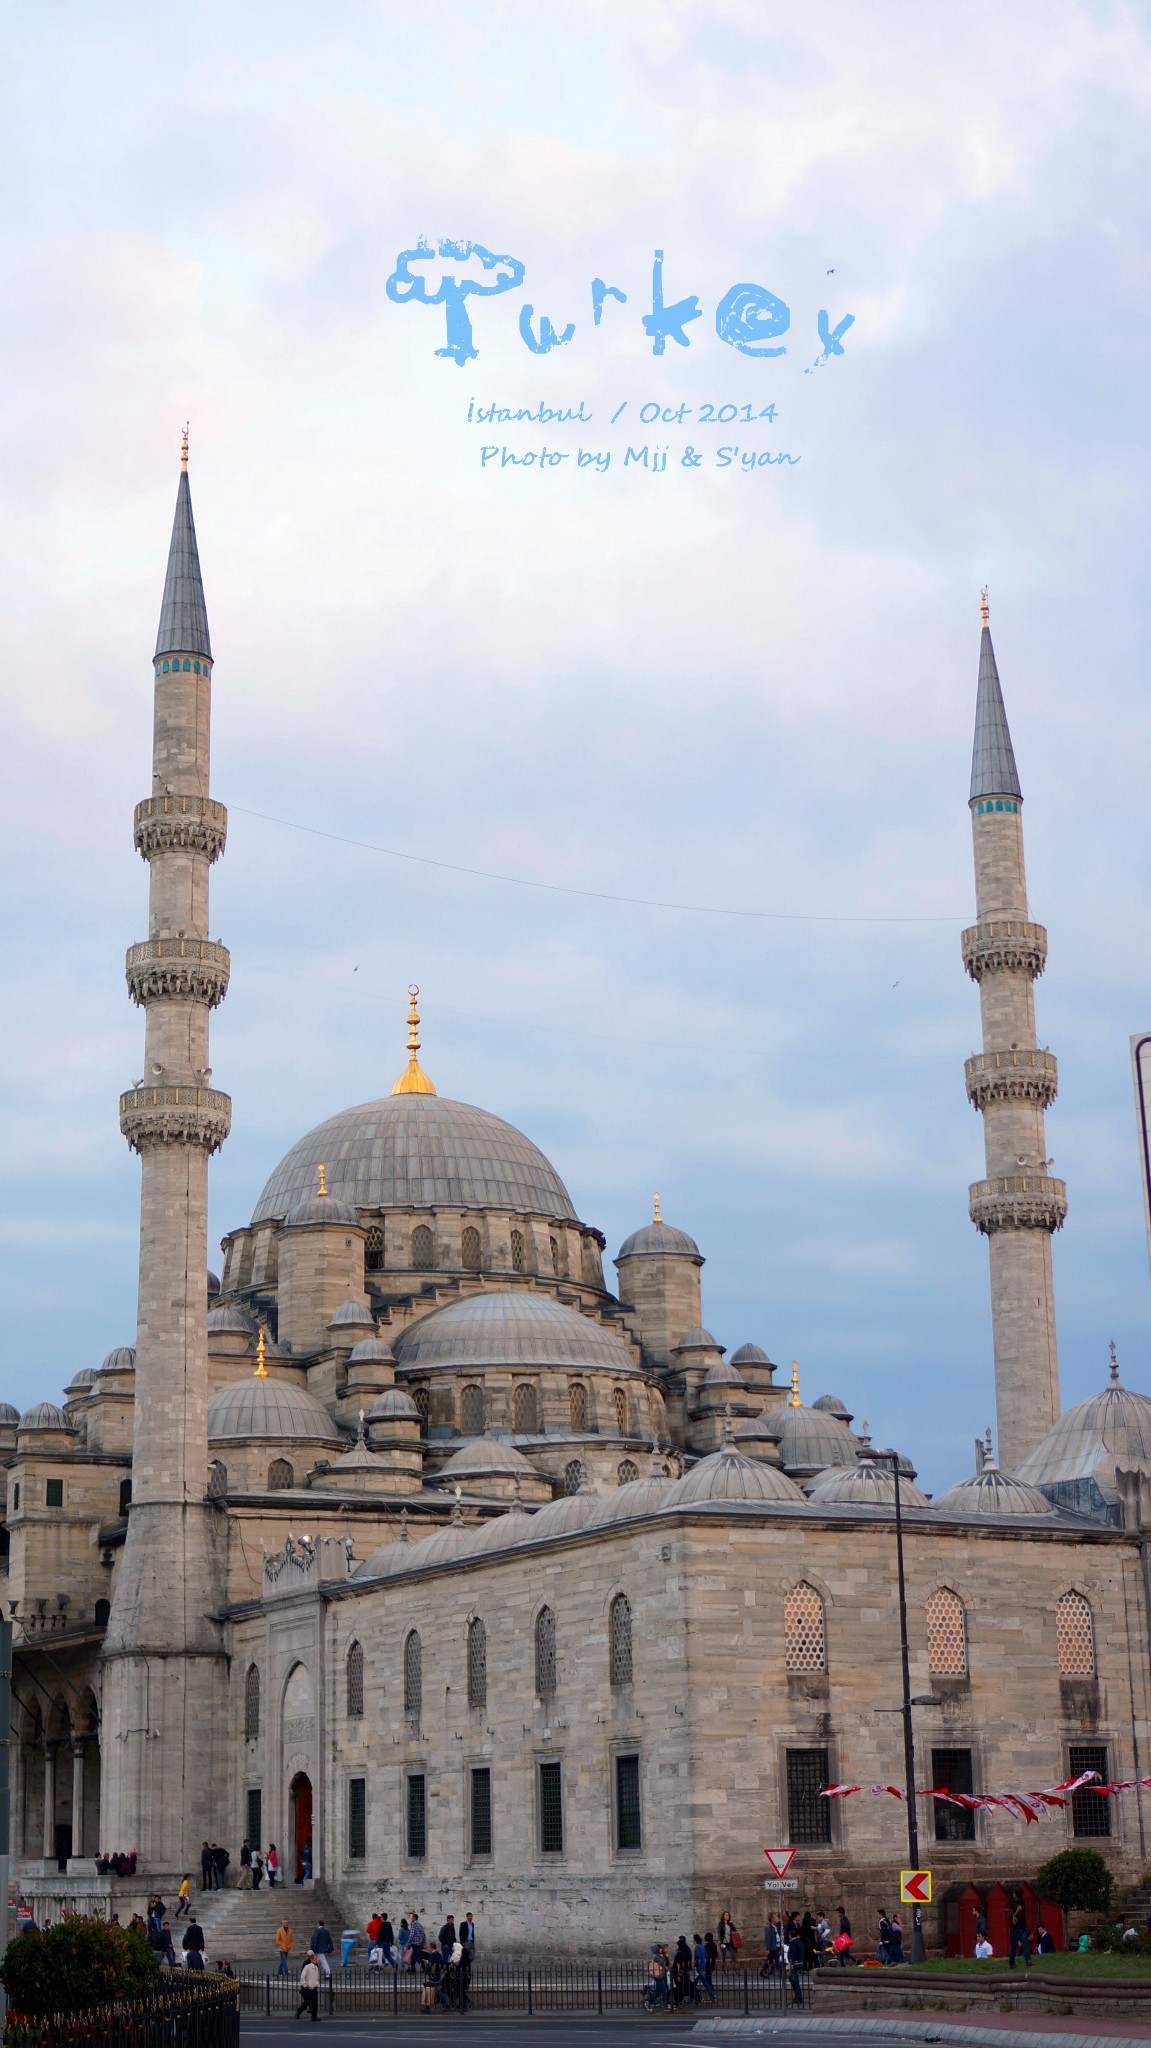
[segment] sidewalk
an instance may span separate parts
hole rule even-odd
[[[1114,2017],[1101,2017],[1096,2028],[1085,2028],[1082,2017],[1028,2013],[1023,2027],[1018,2013],[988,2014],[973,2025],[944,2014],[911,2018],[905,2010],[885,2015],[872,2012],[861,2018],[826,2017],[798,2011],[787,2017],[720,2018],[696,2021],[692,2033],[703,2039],[736,2035],[767,2039],[792,2035],[799,2031],[833,2042],[862,2038],[890,2042],[947,2044],[947,2048],[977,2048],[1005,2030],[1011,2034],[1011,2048],[1051,2048],[1052,2037],[1058,2037],[1060,2048],[1127,2048],[1131,2042],[1151,2042],[1151,2024]]]

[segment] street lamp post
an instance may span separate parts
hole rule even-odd
[[[879,1451],[871,1454],[891,1463],[893,1478],[901,1656],[904,1763],[909,1866],[914,1870],[919,1868],[919,1846],[910,1673],[900,1480],[898,1453],[894,1451]],[[912,1964],[926,1961],[920,1904],[912,1903]]]

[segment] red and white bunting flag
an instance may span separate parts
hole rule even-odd
[[[861,1790],[860,1785],[852,1785],[844,1783],[823,1788],[819,1796],[830,1798],[851,1796]]]

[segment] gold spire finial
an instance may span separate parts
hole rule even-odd
[[[327,1198],[329,1192],[326,1185],[326,1166],[322,1161],[318,1166],[318,1179],[317,1198]]]
[[[189,444],[189,423],[186,422],[182,432],[181,447],[181,470],[186,472],[188,468]]]
[[[269,1377],[266,1362],[266,1333],[265,1328],[262,1324],[259,1329],[257,1351],[257,1362],[253,1376],[264,1378]]]
[[[436,1091],[433,1084],[420,1067],[418,1056],[420,1045],[418,1030],[420,1020],[417,1005],[419,985],[409,985],[410,1005],[408,1015],[408,1065],[405,1071],[394,1084],[391,1093],[397,1095],[409,1093],[435,1095]]]
[[[660,1193],[656,1192],[653,1198],[653,1222],[656,1226],[662,1224],[661,1203]]]
[[[981,609],[982,625],[986,628],[989,624],[989,616],[988,587],[984,585],[981,589]]]
[[[794,1408],[802,1405],[799,1394],[799,1372],[798,1363],[793,1361],[791,1369],[791,1385],[792,1389],[789,1405]]]

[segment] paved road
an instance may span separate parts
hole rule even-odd
[[[368,2014],[322,2019],[316,2031],[320,2048],[357,2048],[369,2043],[375,2048],[410,2048],[431,2038],[452,2048],[531,2048],[612,2048],[619,2042],[627,2048],[708,2048],[708,2035],[694,2032],[694,2016],[683,2020],[674,2015],[655,2020],[643,2013],[607,2017],[554,2014],[542,2016],[454,2015],[434,2012],[409,2018]],[[310,2041],[312,2023],[304,2019],[296,2026],[291,2014],[243,2016],[241,2033],[246,2044],[278,2042],[297,2032]],[[793,2048],[788,2036],[775,2036],[777,2048]],[[873,2036],[867,2048],[877,2048]]]

